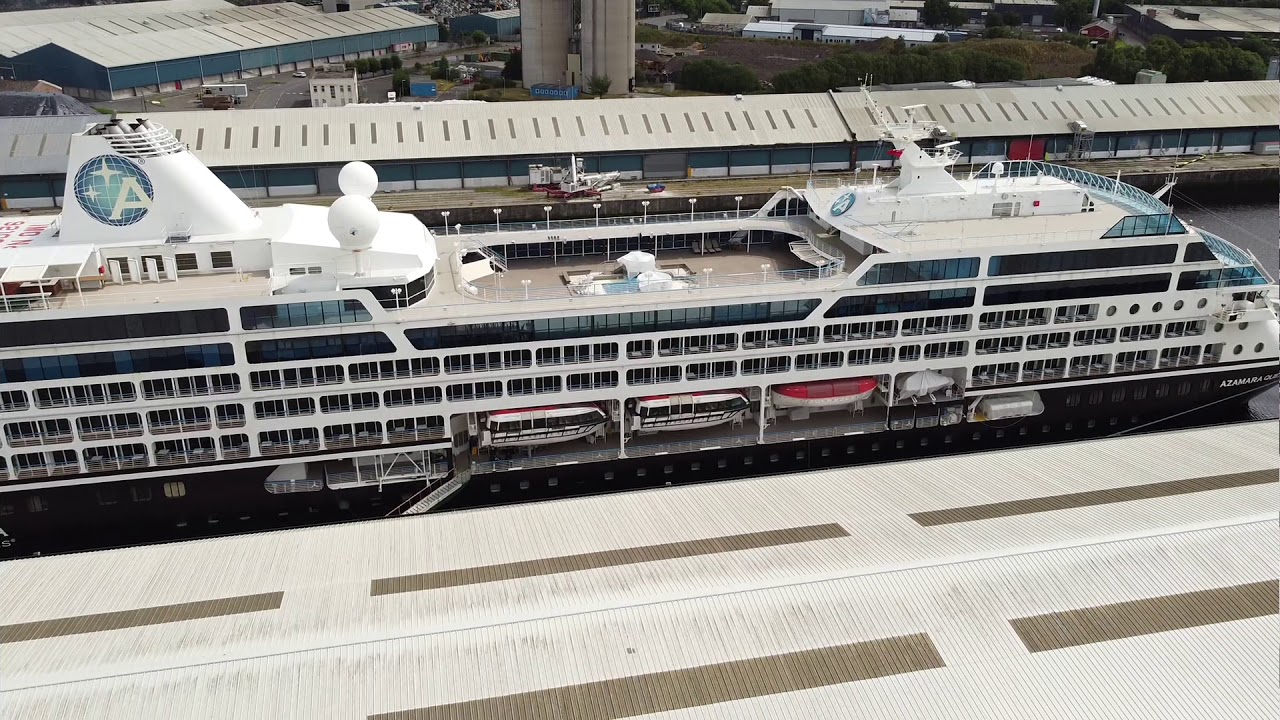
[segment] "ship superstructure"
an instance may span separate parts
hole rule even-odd
[[[461,490],[508,500],[530,490],[586,492],[661,482],[666,475],[750,473],[780,461],[854,462],[887,448],[903,455],[1010,433],[1066,439],[1078,425],[1122,424],[1254,394],[1275,381],[1278,327],[1274,288],[1253,256],[1223,239],[1185,224],[1159,199],[1117,180],[1039,162],[998,162],[964,178],[951,173],[956,154],[916,123],[883,127],[901,170],[892,179],[817,177],[804,188],[783,188],[760,210],[621,217],[447,228],[433,233],[412,216],[378,211],[370,199],[379,186],[375,170],[360,162],[342,169],[342,196],[330,206],[247,207],[166,130],[150,120],[115,119],[74,137],[62,215],[4,219],[0,232],[0,528],[25,540],[6,551],[91,545],[57,539],[115,528],[188,528],[272,517],[358,517],[427,511]]]

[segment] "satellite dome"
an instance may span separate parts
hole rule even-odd
[[[1003,162],[995,162],[992,167],[992,174],[997,177],[1002,176],[1004,172],[1005,167]]]
[[[368,249],[371,245],[380,228],[381,218],[376,207],[369,198],[358,195],[345,195],[336,200],[330,207],[327,214],[327,223],[330,231],[344,250],[357,251]]]
[[[338,177],[338,184],[344,195],[358,196],[369,198],[376,192],[378,184],[378,177],[376,172],[368,163],[357,161],[348,163],[341,168]]]

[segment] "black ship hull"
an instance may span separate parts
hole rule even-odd
[[[1046,410],[1037,416],[995,422],[958,424],[636,458],[476,475],[435,512],[565,497],[940,456],[1248,420],[1248,401],[1276,384],[1277,372],[1256,367],[1228,368],[1187,376],[1141,376],[1076,387],[1039,390]],[[423,492],[423,482],[272,495],[263,488],[273,466],[180,473],[165,477],[0,493],[0,559],[6,559],[380,518],[399,513]]]

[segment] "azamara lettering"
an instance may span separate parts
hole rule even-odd
[[[1280,373],[1271,373],[1273,374],[1253,376],[1249,377],[1224,380],[1220,385],[1221,388],[1225,388],[1252,384],[1260,382],[1275,380],[1280,377]]]

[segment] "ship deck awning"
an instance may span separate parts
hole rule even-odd
[[[93,257],[95,250],[93,245],[67,245],[63,246],[41,246],[0,249],[0,284],[37,283],[83,278],[85,268]]]
[[[289,718],[619,718],[705,719],[943,717],[1021,718],[1261,717],[1280,701],[1274,678],[1276,594],[1276,423],[1252,423],[409,517],[5,562],[6,582],[22,589],[0,606],[0,700],[13,717],[114,719],[254,717]]]

